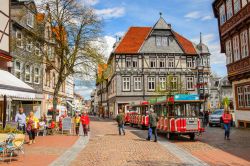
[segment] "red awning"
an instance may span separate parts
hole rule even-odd
[[[141,105],[148,105],[149,104],[148,101],[141,101]]]

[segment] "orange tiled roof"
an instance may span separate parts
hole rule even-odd
[[[125,53],[125,54],[128,53],[134,54],[132,53],[138,53],[139,50],[149,34],[151,32],[152,28],[150,27],[130,27],[128,31],[123,38],[115,50],[114,53],[118,54]],[[174,34],[179,43],[182,47],[184,52],[187,54],[197,54],[192,42],[187,39],[179,34],[175,32],[174,33]]]
[[[114,52],[117,53],[138,53],[138,52],[142,45],[145,40],[150,32],[152,28],[150,27],[130,27],[130,28],[122,40],[119,44],[117,48],[116,48]]]
[[[44,21],[45,15],[44,13],[37,13],[36,18],[38,22],[40,22]]]
[[[174,33],[174,34],[179,43],[180,45],[181,43],[182,49],[183,47],[185,53],[188,54],[197,54],[197,53],[192,42],[187,39],[179,34],[175,32]]]

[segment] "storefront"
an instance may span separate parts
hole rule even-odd
[[[10,73],[6,71],[0,70],[0,76],[5,79],[0,79],[0,124],[4,126],[5,126],[7,120],[8,121],[12,121],[14,116],[15,116],[15,112],[13,111],[12,106],[13,99],[17,99],[15,98],[26,100],[34,100],[36,96],[35,91],[34,89],[25,83],[20,80]]]

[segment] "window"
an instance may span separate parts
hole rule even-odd
[[[234,0],[234,14],[235,14],[239,11],[241,7],[240,0]]]
[[[159,80],[160,86],[160,90],[166,90],[166,77],[160,77]]]
[[[227,20],[230,19],[233,15],[232,2],[232,0],[228,0],[226,1],[227,13]]]
[[[133,68],[137,68],[138,66],[138,60],[135,58],[133,58],[132,65]]]
[[[25,81],[27,82],[31,82],[31,66],[30,65],[26,65],[25,68]]]
[[[32,42],[30,38],[27,38],[26,45],[26,51],[31,52],[32,50]]]
[[[246,1],[248,0],[242,0],[242,7],[246,6],[249,1],[250,0]]]
[[[168,67],[170,68],[174,68],[175,66],[174,62],[175,64],[174,58],[169,58],[168,61]]]
[[[159,67],[161,68],[165,68],[165,59],[164,58],[160,58],[159,61]]]
[[[241,50],[242,58],[244,58],[248,56],[248,34],[246,29],[245,31],[244,31],[240,34],[241,42]]]
[[[141,90],[142,89],[141,86],[141,77],[134,77],[134,90]]]
[[[233,47],[234,59],[235,61],[240,60],[240,55],[239,40],[239,36],[238,35],[234,37],[233,38]]]
[[[123,77],[123,91],[130,91],[130,77]]]
[[[193,68],[194,66],[194,62],[193,64],[192,58],[187,58],[187,68]]]
[[[155,89],[155,78],[153,77],[148,77],[148,90],[150,91],[154,91]]]
[[[160,36],[157,36],[156,39],[156,45],[157,47],[161,47],[162,45],[162,41]]]
[[[228,40],[226,43],[226,58],[227,56],[226,60],[227,64],[229,64],[233,62],[233,58],[232,49],[231,40]]]
[[[20,79],[21,79],[21,74],[22,64],[18,61],[16,61],[15,64],[15,76]]]
[[[222,7],[221,5],[219,9],[220,17],[220,25],[223,25],[226,21],[225,7],[223,3]]]
[[[188,77],[186,78],[187,84],[187,90],[193,90],[194,88],[194,77]]]
[[[28,12],[27,17],[27,24],[28,26],[33,28],[34,24],[34,14],[30,12]]]
[[[238,101],[238,106],[240,107],[244,107],[244,103],[243,98],[244,94],[243,96],[243,87],[237,87],[237,91]]]
[[[40,48],[41,50],[40,46],[41,47],[40,43],[37,43],[35,47],[35,55],[37,56],[41,56],[41,51]]]
[[[171,81],[171,87],[173,90],[177,90],[177,85],[178,87],[177,83],[178,85],[178,78],[177,77],[173,77]]]
[[[244,106],[249,107],[250,107],[250,85],[248,85],[244,87],[244,97],[245,103],[246,105]]]
[[[50,81],[50,72],[48,71],[46,71],[46,86],[50,87],[51,86]]]
[[[155,68],[156,66],[156,58],[150,58],[149,62],[150,60],[150,68]]]
[[[39,84],[40,82],[40,72],[39,68],[35,67],[37,68],[34,68],[34,83]]]
[[[168,37],[162,37],[162,46],[169,46],[169,42]]]
[[[23,36],[21,31],[17,30],[16,33],[16,46],[20,48],[23,48]]]
[[[127,68],[131,68],[131,57],[126,57],[126,66]]]

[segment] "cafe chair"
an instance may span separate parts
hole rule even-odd
[[[10,155],[10,162],[11,162],[14,152],[18,151],[16,152],[20,153],[20,151],[23,155],[24,153],[24,149],[23,144],[24,146],[24,140],[26,139],[22,138],[15,138],[12,142],[12,146],[11,144],[7,144],[6,147],[7,154],[8,152]]]

